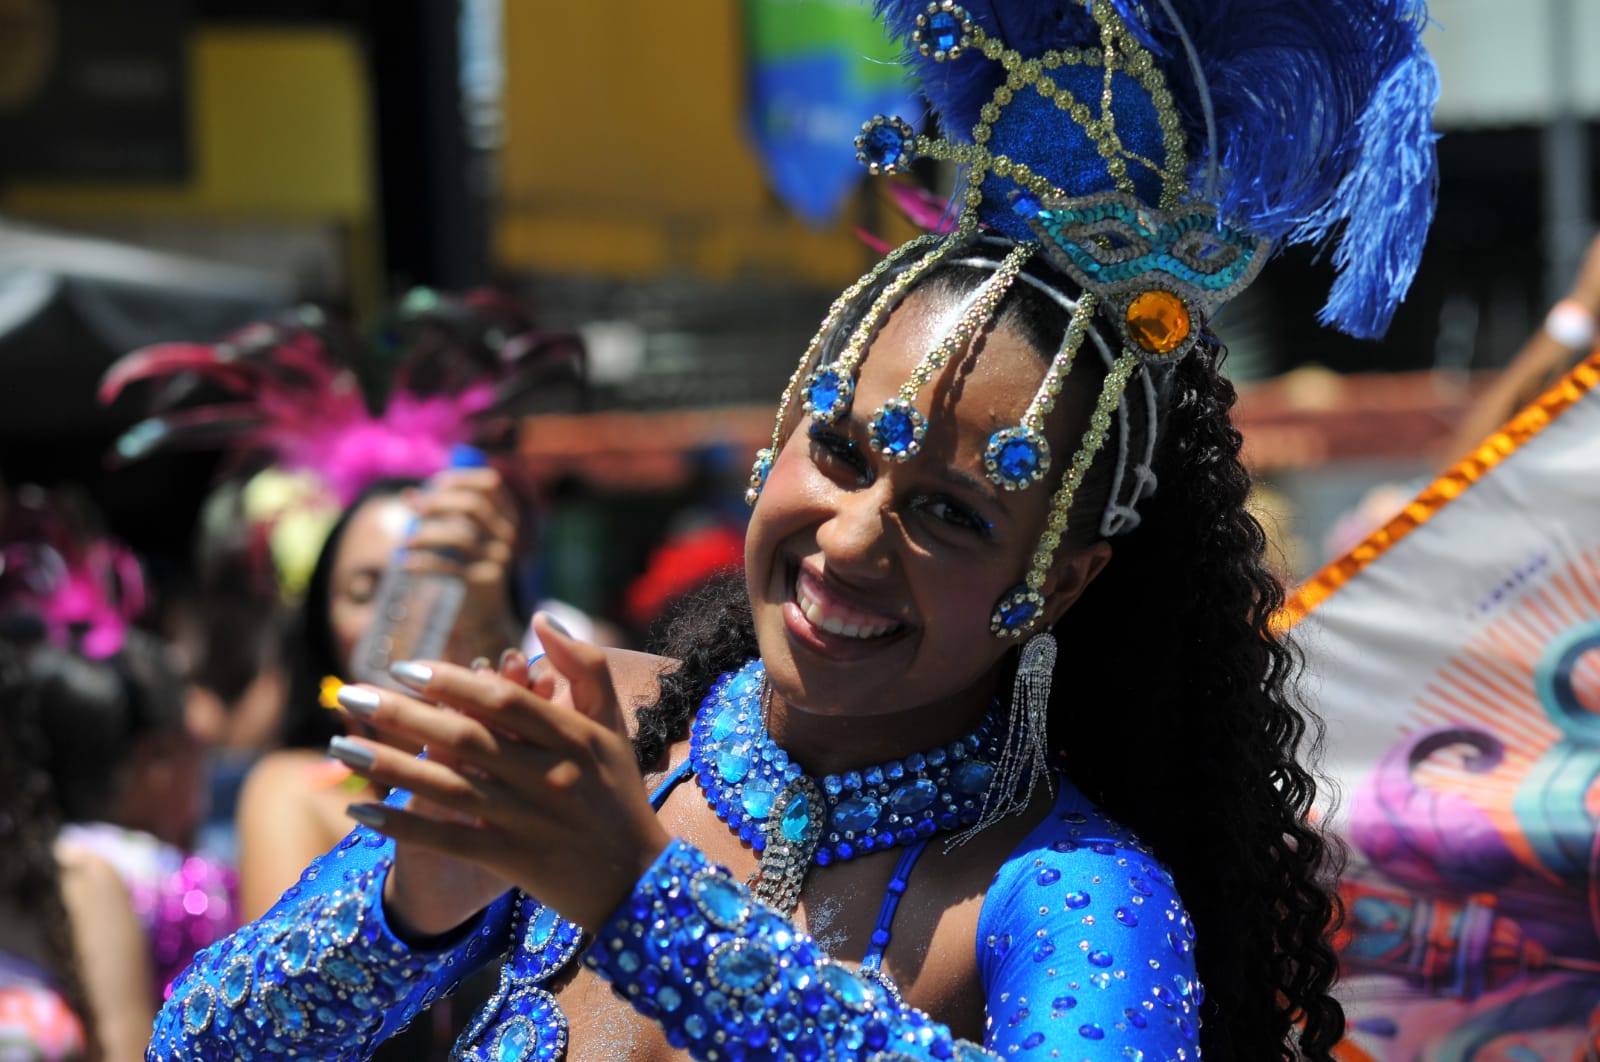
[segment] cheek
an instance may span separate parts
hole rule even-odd
[[[819,475],[809,459],[804,438],[795,438],[785,445],[769,473],[751,517],[746,536],[746,571],[764,569],[770,559],[770,550],[781,540],[807,522],[808,515],[818,503]]]

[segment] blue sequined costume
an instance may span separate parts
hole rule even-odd
[[[903,853],[861,973],[829,960],[818,944],[755,899],[749,890],[681,840],[672,843],[587,948],[579,930],[521,892],[508,893],[436,951],[407,946],[387,925],[380,897],[394,843],[361,827],[316,862],[265,916],[198,955],[158,1017],[149,1060],[254,1058],[272,1055],[357,1060],[496,955],[506,955],[499,989],[457,1043],[459,1058],[561,1060],[566,1047],[566,1018],[544,985],[578,955],[664,1030],[667,1039],[699,1059],[959,1059],[963,1058],[1198,1059],[1199,1001],[1190,924],[1167,873],[1126,830],[1107,820],[1073,787],[1063,783],[1053,808],[1000,868],[982,906],[975,948],[987,1007],[986,1051],[952,1038],[946,1027],[904,1004],[879,967],[902,892],[914,892],[917,845]],[[685,773],[681,769],[655,794],[656,805]]]

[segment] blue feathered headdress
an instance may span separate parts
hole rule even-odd
[[[963,13],[986,34],[1027,59],[1053,51],[1098,47],[1106,19],[1090,5],[1108,6],[1164,73],[1187,145],[1187,203],[1214,207],[1221,222],[1272,244],[1332,245],[1338,274],[1321,320],[1360,338],[1381,335],[1414,276],[1436,199],[1436,163],[1431,115],[1437,92],[1437,74],[1419,39],[1427,18],[1422,0],[971,0]],[[1067,110],[1018,91],[1009,115],[994,124],[992,149],[1025,164],[1068,196],[1091,196],[1114,188],[1103,159]],[[907,62],[951,141],[962,141],[1007,78],[1006,68],[979,55],[959,59],[911,46]],[[1115,115],[1124,148],[1133,155],[1159,157],[1159,116],[1120,70],[1113,80]],[[875,0],[890,32],[910,42],[920,28],[926,45],[928,0]],[[985,176],[980,216],[986,224],[1014,235],[1027,235],[995,177]],[[1104,71],[1080,66],[1051,72],[1065,85],[1080,84],[1082,97],[1098,101]],[[1162,190],[1152,173],[1134,174],[1140,198],[1154,207]]]

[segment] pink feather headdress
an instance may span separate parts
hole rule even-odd
[[[106,659],[121,650],[129,626],[144,610],[147,601],[142,570],[131,550],[72,517],[65,501],[36,488],[23,488],[13,498],[0,531],[0,616],[25,617],[42,625],[44,638],[54,645],[75,650],[93,659]]]
[[[333,335],[320,311],[303,308],[280,320],[249,325],[215,344],[167,343],[138,350],[115,362],[101,382],[100,399],[109,404],[134,382],[159,381],[150,417],[131,428],[117,443],[115,458],[122,463],[172,449],[225,448],[239,456],[268,454],[281,469],[316,473],[345,507],[372,481],[388,477],[424,478],[445,468],[452,445],[466,443],[493,448],[515,418],[558,390],[569,392],[582,382],[583,348],[576,334],[539,332],[511,299],[489,290],[450,297],[419,288],[403,300],[394,320],[363,359],[351,358],[349,338]],[[377,395],[392,380],[386,403]]]

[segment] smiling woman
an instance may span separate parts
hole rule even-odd
[[[331,753],[397,795],[348,809],[361,826],[306,872],[265,917],[199,958],[159,1020],[152,1057],[241,1056],[269,1050],[359,1058],[494,954],[507,956],[499,988],[457,1044],[463,1058],[758,1060],[1011,1058],[1328,1059],[1343,1030],[1326,935],[1335,920],[1323,840],[1308,819],[1315,787],[1302,753],[1315,724],[1291,696],[1292,657],[1269,626],[1283,595],[1263,560],[1210,315],[1254,276],[1274,244],[1345,234],[1329,320],[1357,333],[1378,330],[1406,285],[1431,204],[1430,65],[1418,45],[1422,8],[1404,0],[1204,0],[882,3],[954,140],[920,136],[897,118],[869,121],[857,146],[873,172],[895,171],[920,154],[965,167],[951,230],[900,247],[839,298],[798,364],[751,479],[745,582],[712,587],[681,610],[662,658],[604,652],[535,620],[547,656],[530,667],[513,653],[495,670],[412,660],[393,669],[410,694],[346,686],[340,702],[376,736],[335,740]]]

